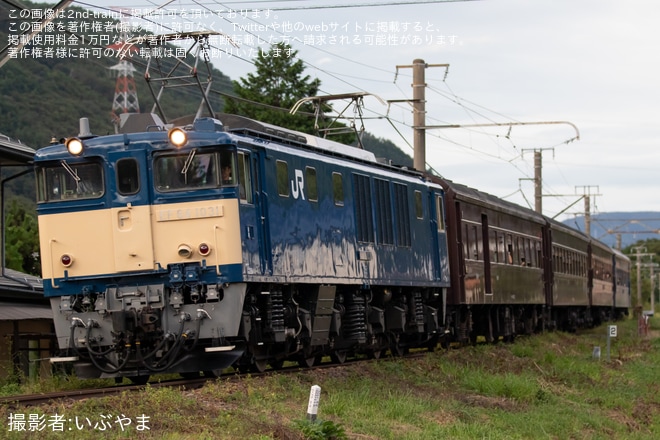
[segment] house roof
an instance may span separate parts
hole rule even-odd
[[[5,302],[0,302],[0,321],[13,321],[22,320],[43,319],[52,320],[53,318],[52,312],[50,307],[42,304]]]
[[[5,267],[0,274],[0,302],[12,301],[14,302],[29,303],[36,302],[34,303],[48,304],[48,300],[43,296],[43,286],[41,278],[31,275],[22,273]]]
[[[33,161],[35,150],[31,147],[28,146],[5,135],[0,133],[0,166],[19,165],[30,165]]]

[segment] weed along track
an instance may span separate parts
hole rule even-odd
[[[652,322],[648,337],[638,337],[636,321],[624,320],[619,323],[617,337],[611,340],[611,360],[592,358],[593,347],[606,344],[607,325],[573,333],[551,332],[519,338],[513,343],[479,343],[448,350],[420,351],[401,357],[384,356],[377,360],[349,359],[341,365],[325,361],[319,367],[301,368],[294,364],[284,364],[281,370],[267,369],[265,373],[226,373],[215,379],[200,377],[192,381],[163,381],[144,386],[114,387],[112,391],[101,390],[99,397],[83,398],[77,389],[72,396],[42,396],[49,401],[18,404],[18,398],[6,398],[1,405],[8,422],[11,415],[44,415],[48,419],[62,414],[73,420],[90,420],[93,426],[103,416],[124,416],[133,420],[125,435],[140,438],[135,426],[139,417],[148,419],[149,435],[165,438],[254,439],[303,439],[325,426],[333,432],[344,432],[338,438],[379,440],[449,438],[463,440],[478,438],[506,439],[510,438],[537,439],[540,432],[551,438],[653,439],[660,431],[660,370],[660,343]],[[320,389],[316,423],[306,421],[310,391],[316,384]],[[88,435],[80,434],[79,439],[99,438],[84,422]],[[50,438],[36,432],[35,438]]]
[[[251,371],[243,372],[230,369],[217,375],[210,372],[206,374],[197,374],[194,378],[190,375],[186,378],[156,380],[143,385],[127,384],[118,384],[95,388],[89,388],[83,387],[79,389],[34,394],[14,395],[0,397],[0,404],[12,408],[46,405],[58,400],[78,400],[94,398],[100,398],[127,393],[141,392],[146,387],[157,389],[166,387],[186,391],[203,387],[206,383],[218,380],[230,382],[235,381],[240,381],[246,378],[257,378],[275,374],[285,375],[296,374],[308,370],[320,370],[332,368],[338,368],[355,364],[374,361],[374,359],[363,359],[352,358],[344,361],[341,365],[330,361],[316,365],[307,369],[302,369],[296,365],[284,365],[277,370],[271,369],[261,372]],[[423,355],[420,353],[405,354],[405,359],[413,359]],[[385,357],[380,360],[386,362],[397,358],[391,357]]]

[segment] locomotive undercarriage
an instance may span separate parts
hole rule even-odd
[[[240,370],[264,371],[268,365],[276,369],[281,367],[284,361],[293,361],[304,367],[310,367],[327,357],[337,363],[342,363],[349,357],[361,355],[376,358],[389,350],[394,355],[400,355],[410,348],[430,345],[435,346],[443,324],[439,311],[443,303],[443,296],[438,292],[421,289],[383,288],[360,289],[353,286],[313,285],[253,285],[248,289],[239,333],[246,340],[247,350],[235,366]]]
[[[72,362],[77,375],[82,378],[103,377],[130,377],[136,381],[145,381],[152,373],[177,372],[185,374],[224,369],[233,364],[243,353],[244,345],[237,335],[240,319],[235,311],[242,309],[246,288],[245,284],[224,285],[206,284],[191,276],[188,281],[173,283],[169,288],[163,284],[111,287],[102,292],[94,292],[91,286],[83,289],[80,295],[64,296],[51,299],[53,310],[57,311],[54,318],[59,345],[64,357],[54,358],[54,362]]]

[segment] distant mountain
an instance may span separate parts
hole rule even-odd
[[[660,240],[660,212],[610,212],[606,213],[595,214],[591,216],[591,236],[613,247],[617,245],[618,236],[621,242],[621,247],[623,248],[641,241],[655,238]],[[562,222],[581,231],[585,231],[585,220],[584,216],[578,216],[573,219]]]

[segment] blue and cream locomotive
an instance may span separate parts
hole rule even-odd
[[[55,360],[72,362],[80,377],[129,377],[141,380],[154,373],[171,372],[193,375],[203,372],[215,373],[229,366],[260,371],[269,365],[278,368],[288,359],[309,367],[326,355],[341,363],[349,355],[380,356],[386,349],[398,354],[410,347],[434,346],[447,327],[444,318],[450,271],[442,186],[417,172],[380,164],[370,152],[232,115],[198,119],[188,125],[168,129],[152,114],[142,130],[98,137],[81,123],[81,135],[41,149],[35,155],[41,254],[45,295],[50,297],[62,357]]]

